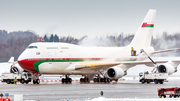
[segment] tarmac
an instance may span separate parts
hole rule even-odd
[[[89,100],[100,97],[100,92],[103,91],[103,97],[108,98],[117,98],[124,99],[122,98],[139,99],[161,99],[163,98],[159,98],[157,94],[158,94],[157,89],[159,88],[163,88],[180,87],[179,83],[180,81],[180,77],[169,78],[168,82],[166,82],[163,84],[156,84],[152,83],[148,84],[141,84],[138,79],[139,78],[128,77],[123,79],[125,80],[120,80],[118,83],[114,82],[108,84],[106,83],[95,83],[91,82],[90,84],[80,84],[79,80],[75,80],[70,84],[63,84],[60,82],[42,82],[39,84],[31,84],[33,83],[26,84],[22,84],[18,83],[17,85],[13,84],[0,83],[0,93],[9,93],[9,98],[13,101],[14,97],[14,95],[19,94],[23,95],[23,97],[24,101],[82,101]]]

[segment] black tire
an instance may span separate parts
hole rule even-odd
[[[154,82],[156,84],[158,84],[158,80],[155,79]]]
[[[97,78],[97,82],[100,82],[100,78]]]
[[[164,98],[166,98],[166,95],[164,95]]]
[[[28,84],[30,82],[26,81],[25,83]]]
[[[174,98],[176,98],[176,95],[174,95]]]
[[[84,83],[85,80],[82,78],[80,79],[80,83]]]
[[[36,84],[36,80],[33,80],[33,84]]]
[[[160,98],[162,98],[162,95],[159,95]]]
[[[110,83],[110,79],[108,77],[107,79],[107,83]]]
[[[101,77],[100,82],[104,82],[104,78],[102,78]]]
[[[159,81],[160,84],[163,84],[163,81]]]
[[[8,84],[12,83],[11,82],[9,79],[5,82]]]
[[[72,79],[70,78],[66,78],[67,83],[72,83]]]
[[[86,83],[90,83],[90,82],[89,78],[86,78],[86,81],[85,79]]]
[[[172,98],[172,95],[169,95],[169,98]]]
[[[25,82],[24,78],[23,80],[22,78],[21,83],[24,84]]]
[[[72,83],[72,79],[70,77],[69,79],[69,83]]]
[[[145,80],[143,79],[141,81],[143,85],[145,82]]]
[[[95,78],[93,80],[95,84],[97,82],[97,78]]]
[[[40,84],[40,79],[36,79],[36,84]]]
[[[61,81],[62,81],[62,83],[64,83],[64,82],[65,81],[63,77]]]
[[[107,78],[104,78],[104,82],[106,83],[107,82]]]

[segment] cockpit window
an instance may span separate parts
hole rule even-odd
[[[36,48],[37,50],[37,46],[28,46],[27,49],[29,49]]]

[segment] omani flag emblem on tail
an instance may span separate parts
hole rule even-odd
[[[150,9],[144,19],[138,30],[135,35],[130,45],[132,47],[150,47],[152,36],[153,31],[154,27],[154,23],[156,14],[156,10],[152,9]]]
[[[151,24],[143,23],[141,27],[154,27],[154,24]]]

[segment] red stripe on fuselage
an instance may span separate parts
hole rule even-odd
[[[102,58],[32,58],[34,59],[29,59],[19,60],[18,62],[21,67],[25,70],[31,72],[36,73],[38,72],[34,69],[33,64],[38,61],[45,60],[99,60]]]
[[[37,61],[39,60],[33,60],[26,59],[18,61],[19,64],[24,70],[35,73],[36,72],[38,72],[34,69],[33,64]]]

